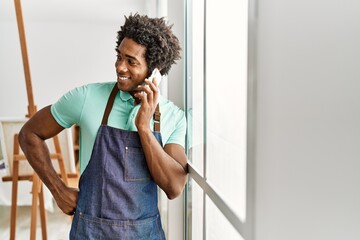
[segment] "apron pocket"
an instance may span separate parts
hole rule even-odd
[[[125,181],[147,181],[151,180],[151,176],[148,168],[144,153],[142,149],[143,148],[127,147],[125,149]]]
[[[98,240],[103,239],[142,240],[155,240],[164,239],[164,235],[162,230],[159,226],[160,219],[159,215],[152,217],[140,220],[113,220],[105,219],[94,217],[84,213],[80,212],[76,229],[76,239],[94,239]]]

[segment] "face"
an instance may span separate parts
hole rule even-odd
[[[117,59],[115,65],[117,76],[118,87],[120,90],[128,92],[133,95],[137,86],[143,83],[145,78],[147,77],[148,67],[145,58],[145,54],[146,48],[129,38],[124,38],[117,49]]]

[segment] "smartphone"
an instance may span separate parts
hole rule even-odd
[[[156,78],[157,82],[157,86],[159,85],[162,79],[162,76],[160,72],[156,67],[152,72],[152,73],[148,79],[151,81],[153,81],[154,78]]]
[[[159,85],[162,79],[162,76],[160,72],[156,67],[152,72],[152,74],[147,78],[151,81],[155,80],[153,79],[156,78],[157,80],[157,86]],[[140,103],[141,101],[141,99],[135,97],[135,102]],[[144,85],[147,83],[143,82],[142,85]]]

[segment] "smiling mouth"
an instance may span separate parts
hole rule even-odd
[[[127,80],[131,79],[129,78],[131,77],[123,76],[118,76],[118,80],[122,81]]]

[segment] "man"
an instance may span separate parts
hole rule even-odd
[[[59,208],[65,213],[74,216],[70,233],[70,239],[165,239],[157,206],[157,185],[164,191],[170,200],[176,197],[183,191],[187,177],[187,160],[184,149],[186,122],[184,112],[170,101],[161,96],[157,84],[160,79],[149,80],[150,73],[156,68],[165,76],[172,66],[180,57],[179,41],[163,18],[151,18],[136,14],[125,17],[125,23],[118,32],[116,49],[117,57],[115,67],[118,81],[112,82],[88,84],[69,91],[54,104],[46,107],[37,112],[22,128],[19,135],[20,144],[29,162],[41,179],[51,192]],[[56,135],[65,128],[68,128],[75,124],[80,125],[80,173],[79,190],[66,186],[52,167],[48,149],[44,141]]]

